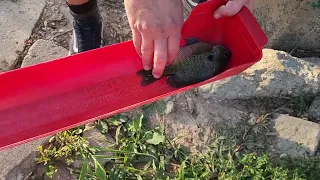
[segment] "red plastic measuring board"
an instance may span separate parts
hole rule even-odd
[[[231,50],[233,55],[230,65],[226,71],[219,75],[204,82],[183,88],[175,89],[166,85],[164,77],[148,87],[140,87],[141,78],[136,75],[137,71],[143,68],[141,60],[135,51],[132,41],[116,44],[79,54],[54,60],[48,62],[11,71],[0,74],[0,150],[7,148],[84,124],[98,119],[116,114],[160,99],[167,96],[179,93],[204,84],[235,75],[243,71],[258,61],[262,58],[262,49],[267,43],[268,39],[253,16],[248,9],[244,8],[235,16],[217,20],[213,19],[213,11],[226,2],[223,0],[216,0],[200,4],[194,9],[184,25],[182,31],[182,38],[193,37],[213,43],[223,44]]]

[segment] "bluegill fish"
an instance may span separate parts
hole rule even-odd
[[[163,73],[163,76],[167,76],[167,83],[170,87],[178,88],[190,85],[204,81],[213,77],[223,72],[226,68],[231,58],[232,54],[230,50],[225,47],[221,45],[213,45],[209,43],[203,42],[193,38],[189,38],[191,39],[187,39],[187,46],[180,48],[180,51],[173,64],[167,65]],[[145,70],[141,70],[136,73],[142,77],[141,86],[147,86],[159,79],[154,78],[152,74],[152,70],[147,71]]]

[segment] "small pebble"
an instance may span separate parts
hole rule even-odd
[[[165,111],[165,115],[167,115],[171,113],[173,111],[174,105],[173,101],[168,101],[166,105]]]

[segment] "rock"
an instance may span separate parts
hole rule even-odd
[[[73,18],[71,14],[70,15],[70,11],[67,5],[63,5],[65,6],[59,6],[59,9],[61,13],[66,17],[64,18],[68,18],[67,19],[71,25],[73,21]]]
[[[261,0],[254,0],[254,15],[267,35],[269,39],[268,48],[276,49],[285,51],[289,51],[288,52],[297,47],[303,49],[310,50],[314,50],[319,49],[320,31],[320,18],[319,20],[320,12],[318,8],[314,9],[309,1],[301,1],[283,0],[279,1]],[[317,1],[313,0],[312,2],[316,3]]]
[[[36,157],[38,153],[37,152],[37,146],[39,145],[43,145],[47,142],[48,138],[47,137],[45,138],[39,139],[34,141],[17,146],[1,151],[0,152],[0,180],[24,179],[33,171],[37,164],[34,160]]]
[[[320,121],[320,96],[317,96],[309,108],[309,116],[318,121]]]
[[[88,124],[87,127],[85,127],[89,129],[90,130],[84,131],[83,136],[86,140],[87,139],[90,145],[91,146],[104,148],[108,148],[115,143],[115,141],[113,137],[109,134],[104,135],[96,128],[88,128]],[[103,152],[98,152],[95,154],[100,155],[109,156],[113,156],[113,153]],[[109,160],[105,159],[98,159],[98,160],[103,167]]]
[[[304,93],[316,93],[319,91],[320,81],[320,65],[311,61],[306,61],[292,56],[287,53],[270,49],[263,49],[263,58],[258,62],[246,70],[239,74],[228,78],[204,85],[198,88],[201,95],[207,98],[216,97],[219,99],[248,99],[253,97],[257,98],[262,97],[275,98],[286,95],[294,96],[298,96]]]
[[[52,179],[47,177],[44,179],[51,180],[65,180],[69,179],[69,180],[73,179],[77,179],[74,177],[76,176],[72,174],[66,164],[60,162],[56,164],[57,172],[55,172],[52,178]]]
[[[247,122],[252,125],[255,125],[259,117],[255,114],[254,113],[250,113],[249,118],[249,120]]]
[[[8,71],[14,68],[17,62],[18,55],[18,51],[22,52],[26,41],[30,36],[33,29],[45,5],[46,1],[40,0],[29,0],[27,1],[15,1],[17,2],[9,1],[1,1],[0,12],[0,46],[2,47],[0,50],[0,72]]]
[[[176,143],[190,148],[190,151],[194,153],[207,151],[206,147],[212,143],[211,141],[214,135],[215,129],[215,125],[221,123],[237,123],[245,117],[249,116],[249,113],[228,105],[216,99],[205,99],[201,96],[194,95],[191,89],[191,91],[184,92],[177,95],[172,96],[170,101],[166,102],[166,106],[165,117],[161,116],[150,116],[149,121],[152,126],[149,128],[153,128],[164,122],[165,124],[165,131],[170,138],[177,138]]]
[[[30,48],[22,63],[22,67],[24,67],[40,63],[52,60],[63,57],[67,55],[68,55],[68,50],[54,44],[50,41],[46,40],[37,40]]]
[[[291,157],[297,157],[302,156],[306,157],[310,156],[314,156],[317,150],[320,139],[320,129],[319,124],[294,117],[281,114],[276,116],[272,122],[275,130],[278,134],[276,142],[276,151],[281,154],[284,153]]]
[[[195,111],[194,110],[195,107],[193,99],[191,97],[187,97],[187,100],[188,108],[191,113]]]
[[[33,173],[27,178],[24,179],[26,180],[40,179],[43,180],[73,180],[78,179],[78,174],[74,172],[78,171],[69,166],[64,162],[60,160],[54,162],[54,165],[56,169],[52,177],[53,178],[48,177],[46,174],[46,167],[42,164],[38,164]]]
[[[168,101],[166,104],[165,110],[164,113],[166,115],[170,114],[173,110],[174,109],[174,105],[173,101]]]

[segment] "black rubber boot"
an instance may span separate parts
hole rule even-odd
[[[103,36],[103,21],[100,13],[97,6],[96,5],[93,9],[86,13],[82,14],[76,14],[72,11],[70,9],[70,12],[74,19],[73,24],[73,33],[69,49],[69,55],[70,55],[86,51],[91,50],[102,47],[104,45]]]

